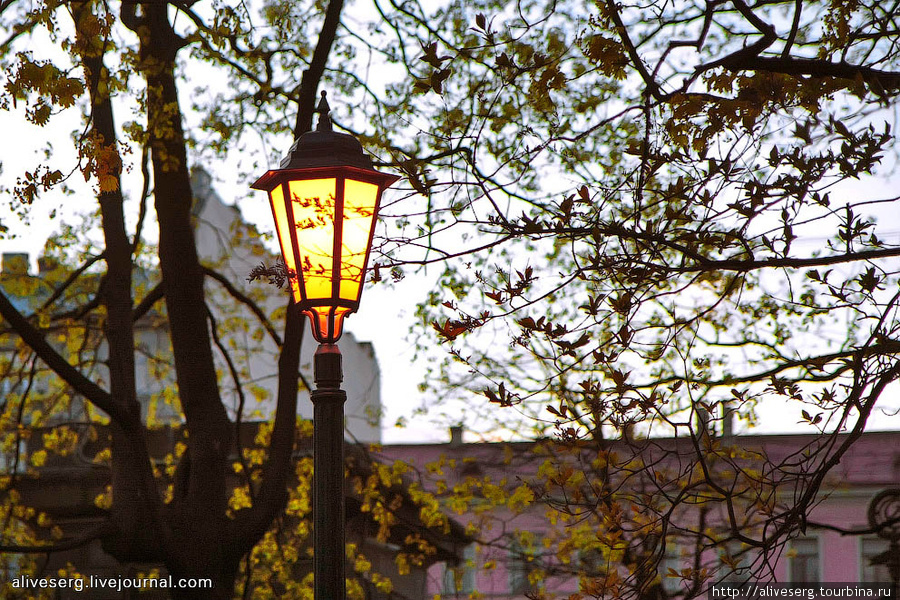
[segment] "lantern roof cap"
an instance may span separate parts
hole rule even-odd
[[[317,129],[305,133],[295,140],[288,154],[280,163],[280,169],[306,169],[310,168],[350,166],[373,171],[372,161],[365,153],[359,141],[352,135],[333,131],[329,106],[326,99],[326,92],[322,91],[320,100],[316,110],[319,115]]]

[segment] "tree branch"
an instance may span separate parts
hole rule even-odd
[[[240,291],[226,278],[221,274],[211,268],[204,265],[202,267],[204,274],[214,279],[218,282],[227,290],[230,295],[249,308],[259,320],[275,343],[280,347],[283,345],[282,339],[262,310],[254,301]]]
[[[0,314],[21,339],[61,378],[76,391],[114,420],[121,423],[127,423],[132,419],[123,407],[117,404],[109,393],[90,380],[66,361],[44,338],[44,334],[36,328],[14,307],[5,294],[0,293]]]
[[[632,65],[638,72],[647,87],[647,90],[651,96],[658,100],[662,99],[662,93],[659,85],[653,76],[647,69],[638,51],[627,32],[627,29],[622,21],[617,3],[613,0],[607,0],[606,5],[615,25],[620,38],[631,60]]]
[[[59,299],[68,287],[75,281],[91,266],[97,262],[105,258],[105,251],[88,259],[79,268],[72,272],[60,286],[54,289],[53,294],[44,303],[41,307],[41,310],[45,310],[54,304],[57,299]]]
[[[226,347],[218,334],[218,324],[212,311],[207,306],[207,312],[210,323],[210,329],[213,342],[226,363],[236,392],[238,396],[238,406],[235,411],[234,428],[235,444],[237,459],[242,466],[242,473],[248,487],[251,504],[255,498],[254,484],[249,467],[244,456],[240,434],[243,421],[243,415],[246,402],[246,396],[240,378],[238,369]]]
[[[268,458],[256,502],[250,509],[241,512],[232,523],[236,534],[235,551],[241,556],[250,549],[269,526],[273,518],[282,510],[287,499],[287,485],[290,469],[295,435],[300,353],[304,331],[304,319],[291,298],[285,319],[285,333],[278,364],[278,387],[276,411]],[[334,41],[344,0],[330,0],[310,67],[302,76],[295,138],[310,129],[314,112],[315,92],[318,86]]]
[[[161,284],[158,284],[150,290],[133,310],[132,315],[133,320],[136,321],[145,315],[151,309],[153,305],[164,297],[163,289]]]
[[[246,553],[269,526],[273,518],[282,510],[287,498],[287,484],[291,466],[295,434],[300,354],[304,333],[304,318],[291,299],[287,309],[284,342],[278,364],[279,369],[276,414],[269,447],[269,454],[256,501],[251,508],[239,513],[233,523],[237,535],[232,538],[238,540],[236,551],[240,554]]]
[[[697,264],[673,266],[669,264],[648,263],[644,266],[656,268],[669,273],[692,273],[717,271],[748,272],[768,268],[784,268],[799,269],[889,258],[900,256],[900,247],[887,248],[805,258],[793,257],[774,257],[750,260],[738,259],[711,259],[682,244],[667,239],[664,235],[632,230],[613,223],[592,228],[541,228],[536,230],[527,226],[512,226],[503,228],[503,233],[507,236],[504,240],[514,239],[518,236],[530,236],[536,238],[547,236],[564,236],[585,237],[595,234],[606,236],[637,240],[663,245],[682,254]]]

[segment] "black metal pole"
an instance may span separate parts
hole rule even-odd
[[[314,408],[314,578],[315,600],[345,600],[344,535],[345,500],[343,485],[344,479],[344,404],[347,394],[339,388],[342,380],[341,355],[336,344],[320,344],[314,356],[314,377],[317,388],[310,393]]]

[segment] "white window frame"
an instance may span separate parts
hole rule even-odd
[[[441,581],[441,595],[449,597],[458,597],[463,596],[467,597],[475,591],[476,566],[476,548],[475,544],[470,544],[464,548],[461,564],[457,567],[453,567],[445,563]],[[459,581],[461,586],[458,590],[456,586],[457,580],[456,574],[458,570],[463,570]]]
[[[811,583],[820,583],[824,580],[823,573],[823,565],[824,561],[822,539],[819,535],[810,535],[792,539],[788,542],[788,551],[794,549],[794,545],[797,540],[809,540],[815,542],[816,554],[816,581]],[[799,582],[795,581],[792,566],[793,561],[795,557],[788,555],[786,562],[786,578],[788,582],[795,583],[809,583],[807,582]]]
[[[867,577],[866,573],[867,567],[871,567],[868,563],[868,559],[864,553],[864,544],[866,541],[879,542],[885,544],[885,550],[889,549],[890,541],[875,535],[864,535],[858,537],[857,543],[858,547],[857,555],[858,561],[858,581],[870,583],[891,583],[889,572],[887,581],[883,582],[878,582]]]

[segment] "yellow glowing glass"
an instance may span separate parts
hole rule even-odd
[[[268,191],[279,240],[295,303],[310,319],[313,334],[320,343],[335,343],[341,336],[344,318],[358,309],[379,202],[384,188],[397,180],[395,176],[351,165],[305,168],[286,168],[268,171],[252,187]]]
[[[362,282],[371,236],[378,192],[378,186],[370,183],[348,179],[345,184],[342,231],[341,238],[341,266],[339,294],[341,298],[356,301],[360,294]]]
[[[290,285],[296,302],[301,299],[300,284],[299,280],[296,276],[296,262],[292,240],[285,210],[283,190],[282,186],[277,186],[270,192],[270,201],[276,224],[280,245],[286,268],[288,272]]]
[[[289,182],[289,189],[294,226],[296,230],[295,238],[301,266],[300,271],[305,289],[305,300],[331,299],[334,259],[336,179],[332,178],[293,181]]]

